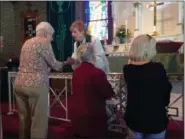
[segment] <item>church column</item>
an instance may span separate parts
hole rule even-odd
[[[133,2],[135,9],[136,13],[135,11],[136,15],[136,27],[135,31],[134,36],[136,36],[140,34],[142,34],[142,3],[139,1],[138,1],[134,3]]]
[[[0,36],[0,52],[3,52],[4,42],[4,37],[2,36]]]
[[[184,2],[183,1],[179,1],[178,4],[178,22],[177,27],[178,25],[178,31],[180,35],[180,38],[179,38],[182,42],[183,40],[183,33],[184,35],[183,26],[184,26],[183,21],[184,20],[183,17],[184,6]],[[180,52],[182,52],[183,54],[184,50],[184,46],[183,48],[182,46]]]
[[[120,12],[116,11],[119,9],[119,2],[117,1],[112,1],[112,10],[113,24],[113,39],[115,37],[116,31],[119,25],[119,21],[120,23],[119,18],[119,14],[118,13]]]
[[[184,2],[183,1],[179,1],[181,2],[178,2],[178,23],[182,24],[183,20],[183,11],[184,5],[183,7]]]

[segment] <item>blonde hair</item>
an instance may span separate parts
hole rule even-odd
[[[129,57],[131,61],[138,61],[145,60],[150,61],[156,54],[156,40],[154,38],[147,34],[143,34],[145,35],[140,35],[135,38],[131,44],[131,46],[129,52]]]
[[[93,47],[90,43],[83,43],[78,47],[77,52],[77,59],[82,62],[93,62],[95,60],[94,56],[94,52]]]
[[[81,32],[85,31],[85,26],[83,21],[81,20],[76,20],[78,21],[74,21],[70,27],[70,31],[71,31],[75,28],[79,30]]]

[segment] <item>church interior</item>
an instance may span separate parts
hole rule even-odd
[[[157,53],[151,61],[161,62],[164,66],[173,88],[170,94],[170,103],[168,108],[169,122],[166,134],[166,138],[184,139],[184,19],[184,1],[171,2],[151,0],[146,2],[140,0],[122,1],[112,1],[102,0],[100,1],[0,1],[0,89],[0,126],[2,133],[2,138],[19,138],[19,119],[17,113],[17,109],[15,97],[13,93],[13,84],[19,65],[19,59],[22,46],[26,40],[34,36],[36,32],[36,27],[39,22],[46,21],[52,25],[55,31],[52,42],[52,46],[55,56],[58,61],[64,61],[72,55],[74,42],[70,30],[71,24],[76,20],[83,20],[87,31],[90,35],[95,36],[100,40],[105,51],[110,67],[110,73],[107,74],[107,77],[118,96],[122,93],[122,97],[119,104],[125,106],[125,94],[122,90],[123,85],[121,81],[123,74],[123,66],[126,65],[129,59],[128,54],[131,42],[137,36],[143,34],[149,34],[157,40],[156,49]],[[72,125],[68,113],[67,98],[72,95],[72,74],[73,70],[71,66],[65,66],[62,72],[51,71],[50,82],[50,92],[48,99],[50,105],[49,112],[48,138],[61,138],[70,137],[72,130]],[[109,128],[111,137],[126,137],[126,125],[122,121],[116,122],[113,120],[109,119]],[[113,104],[110,101],[110,108]],[[113,118],[117,114],[113,114]]]

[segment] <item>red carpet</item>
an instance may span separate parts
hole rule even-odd
[[[3,130],[3,134],[4,138],[18,138],[18,133],[19,123],[18,116],[16,112],[12,115],[7,115],[8,109],[8,104],[1,104],[2,116]],[[60,139],[64,137],[68,137],[72,135],[72,126],[70,122],[65,122],[53,119],[49,119],[48,136],[48,138],[56,138]],[[60,114],[65,112],[60,112],[62,113],[56,111],[57,116],[62,115]]]
[[[19,126],[18,117],[16,113],[13,115],[8,116],[7,114],[8,110],[8,104],[1,104],[2,116],[3,126],[4,138],[18,138],[18,130]],[[66,137],[70,137],[72,134],[72,124],[69,122],[65,122],[52,119],[49,120],[48,138],[53,138],[60,139]],[[167,138],[172,139],[184,139],[184,122],[182,121],[170,121],[167,132]],[[58,115],[62,115],[63,112],[54,110],[52,110],[52,113],[54,113]]]

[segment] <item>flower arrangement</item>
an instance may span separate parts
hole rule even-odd
[[[124,43],[126,40],[126,35],[128,40],[131,38],[132,34],[130,30],[131,29],[127,29],[127,33],[126,30],[126,25],[121,25],[120,28],[117,29],[116,36],[117,37],[120,39],[120,43]]]

